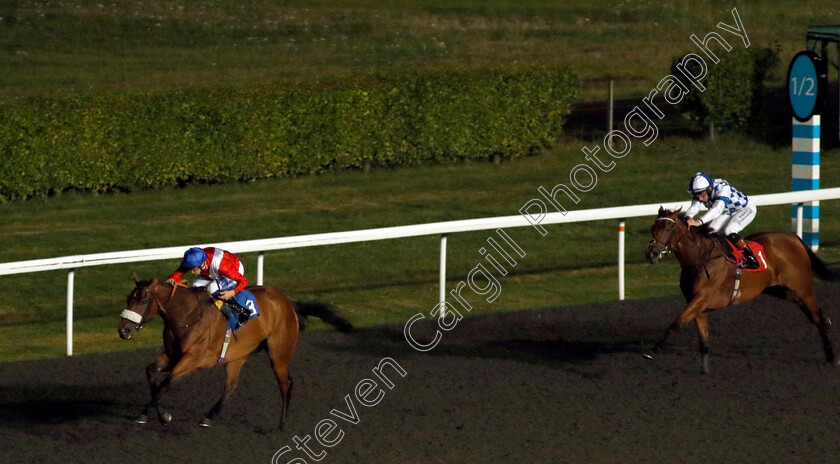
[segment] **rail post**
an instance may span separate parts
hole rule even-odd
[[[75,269],[69,269],[67,276],[66,323],[66,354],[68,357],[73,355],[73,307],[74,285],[74,273]]]
[[[625,220],[622,219],[619,223],[618,242],[618,300],[624,300],[625,294]]]
[[[259,252],[257,259],[257,285],[261,286],[263,285],[264,267],[264,252]]]
[[[797,236],[801,239],[803,238],[803,232],[804,226],[803,228],[804,205],[803,203],[799,203],[795,205],[796,211],[796,223],[795,228]]]
[[[441,317],[445,315],[446,285],[446,257],[447,235],[442,233],[440,243],[440,259],[439,282],[439,291],[440,313]]]

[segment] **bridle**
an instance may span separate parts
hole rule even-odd
[[[681,241],[689,232],[685,232],[681,237],[677,237],[674,246],[669,243],[665,243],[658,241],[655,236],[649,243],[649,246],[657,245],[661,245],[661,251],[659,246],[656,246],[660,260],[673,250],[673,247]],[[660,217],[654,222],[663,221],[667,221],[676,224],[676,220],[669,217]],[[665,231],[670,233],[666,242],[671,242],[671,237],[676,227],[668,230],[667,225]]]
[[[159,299],[156,292],[149,285],[141,292],[141,304],[147,305],[142,315],[137,312],[126,309],[119,315],[123,318],[135,323],[138,333],[151,318],[146,318],[151,311],[153,302],[158,305],[158,311],[163,314],[169,314]],[[172,329],[177,329],[188,328],[198,323],[203,316],[204,311],[201,311],[198,318],[195,322],[177,326],[168,326]],[[174,284],[170,296],[170,300],[179,287],[187,287],[183,281]]]
[[[158,299],[156,293],[151,288],[147,286],[140,295],[141,300],[140,304],[147,305],[141,316],[139,312],[130,310],[127,308],[121,312],[120,317],[135,323],[138,332],[142,329],[149,320],[148,315],[151,311],[153,303],[157,303],[160,311],[165,312],[163,306]]]
[[[659,241],[654,237],[649,243],[649,246],[657,245],[655,248],[658,252],[658,259],[663,259],[668,253],[672,251],[675,246],[688,235],[691,234],[695,239],[697,248],[700,249],[701,247],[700,241],[694,233],[694,230],[689,226],[687,231],[681,236],[677,237],[673,246],[669,243],[663,243]],[[697,260],[698,258],[697,266],[703,265],[702,266],[708,279],[711,278],[707,267],[707,262],[715,259],[723,257],[722,251],[720,256],[713,257],[709,256],[705,258],[698,253]],[[654,222],[663,221],[673,222],[676,226],[676,220],[669,217],[660,217]],[[710,256],[712,251],[717,248],[717,244],[714,239],[712,242],[712,249],[708,251]],[[670,233],[667,242],[671,242],[671,236],[675,229],[666,229],[665,230]],[[659,246],[660,244],[662,249],[658,250]]]

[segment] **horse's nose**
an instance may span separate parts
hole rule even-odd
[[[118,332],[121,338],[126,340],[131,338],[131,332],[129,328],[125,327],[119,329]]]
[[[645,254],[648,261],[652,264],[656,264],[658,261],[660,256],[658,252],[649,248],[646,252]]]

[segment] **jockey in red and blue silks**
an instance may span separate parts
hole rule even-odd
[[[186,252],[179,268],[167,279],[168,283],[173,284],[178,281],[188,272],[194,275],[200,275],[193,284],[194,287],[206,287],[209,293],[224,300],[229,300],[244,289],[249,284],[244,274],[244,267],[238,258],[230,252],[217,248],[210,247],[202,249],[194,246]]]

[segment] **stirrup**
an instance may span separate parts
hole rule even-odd
[[[752,254],[746,255],[746,253],[743,257],[743,262],[739,266],[744,269],[758,269],[760,266],[760,264],[755,256]]]

